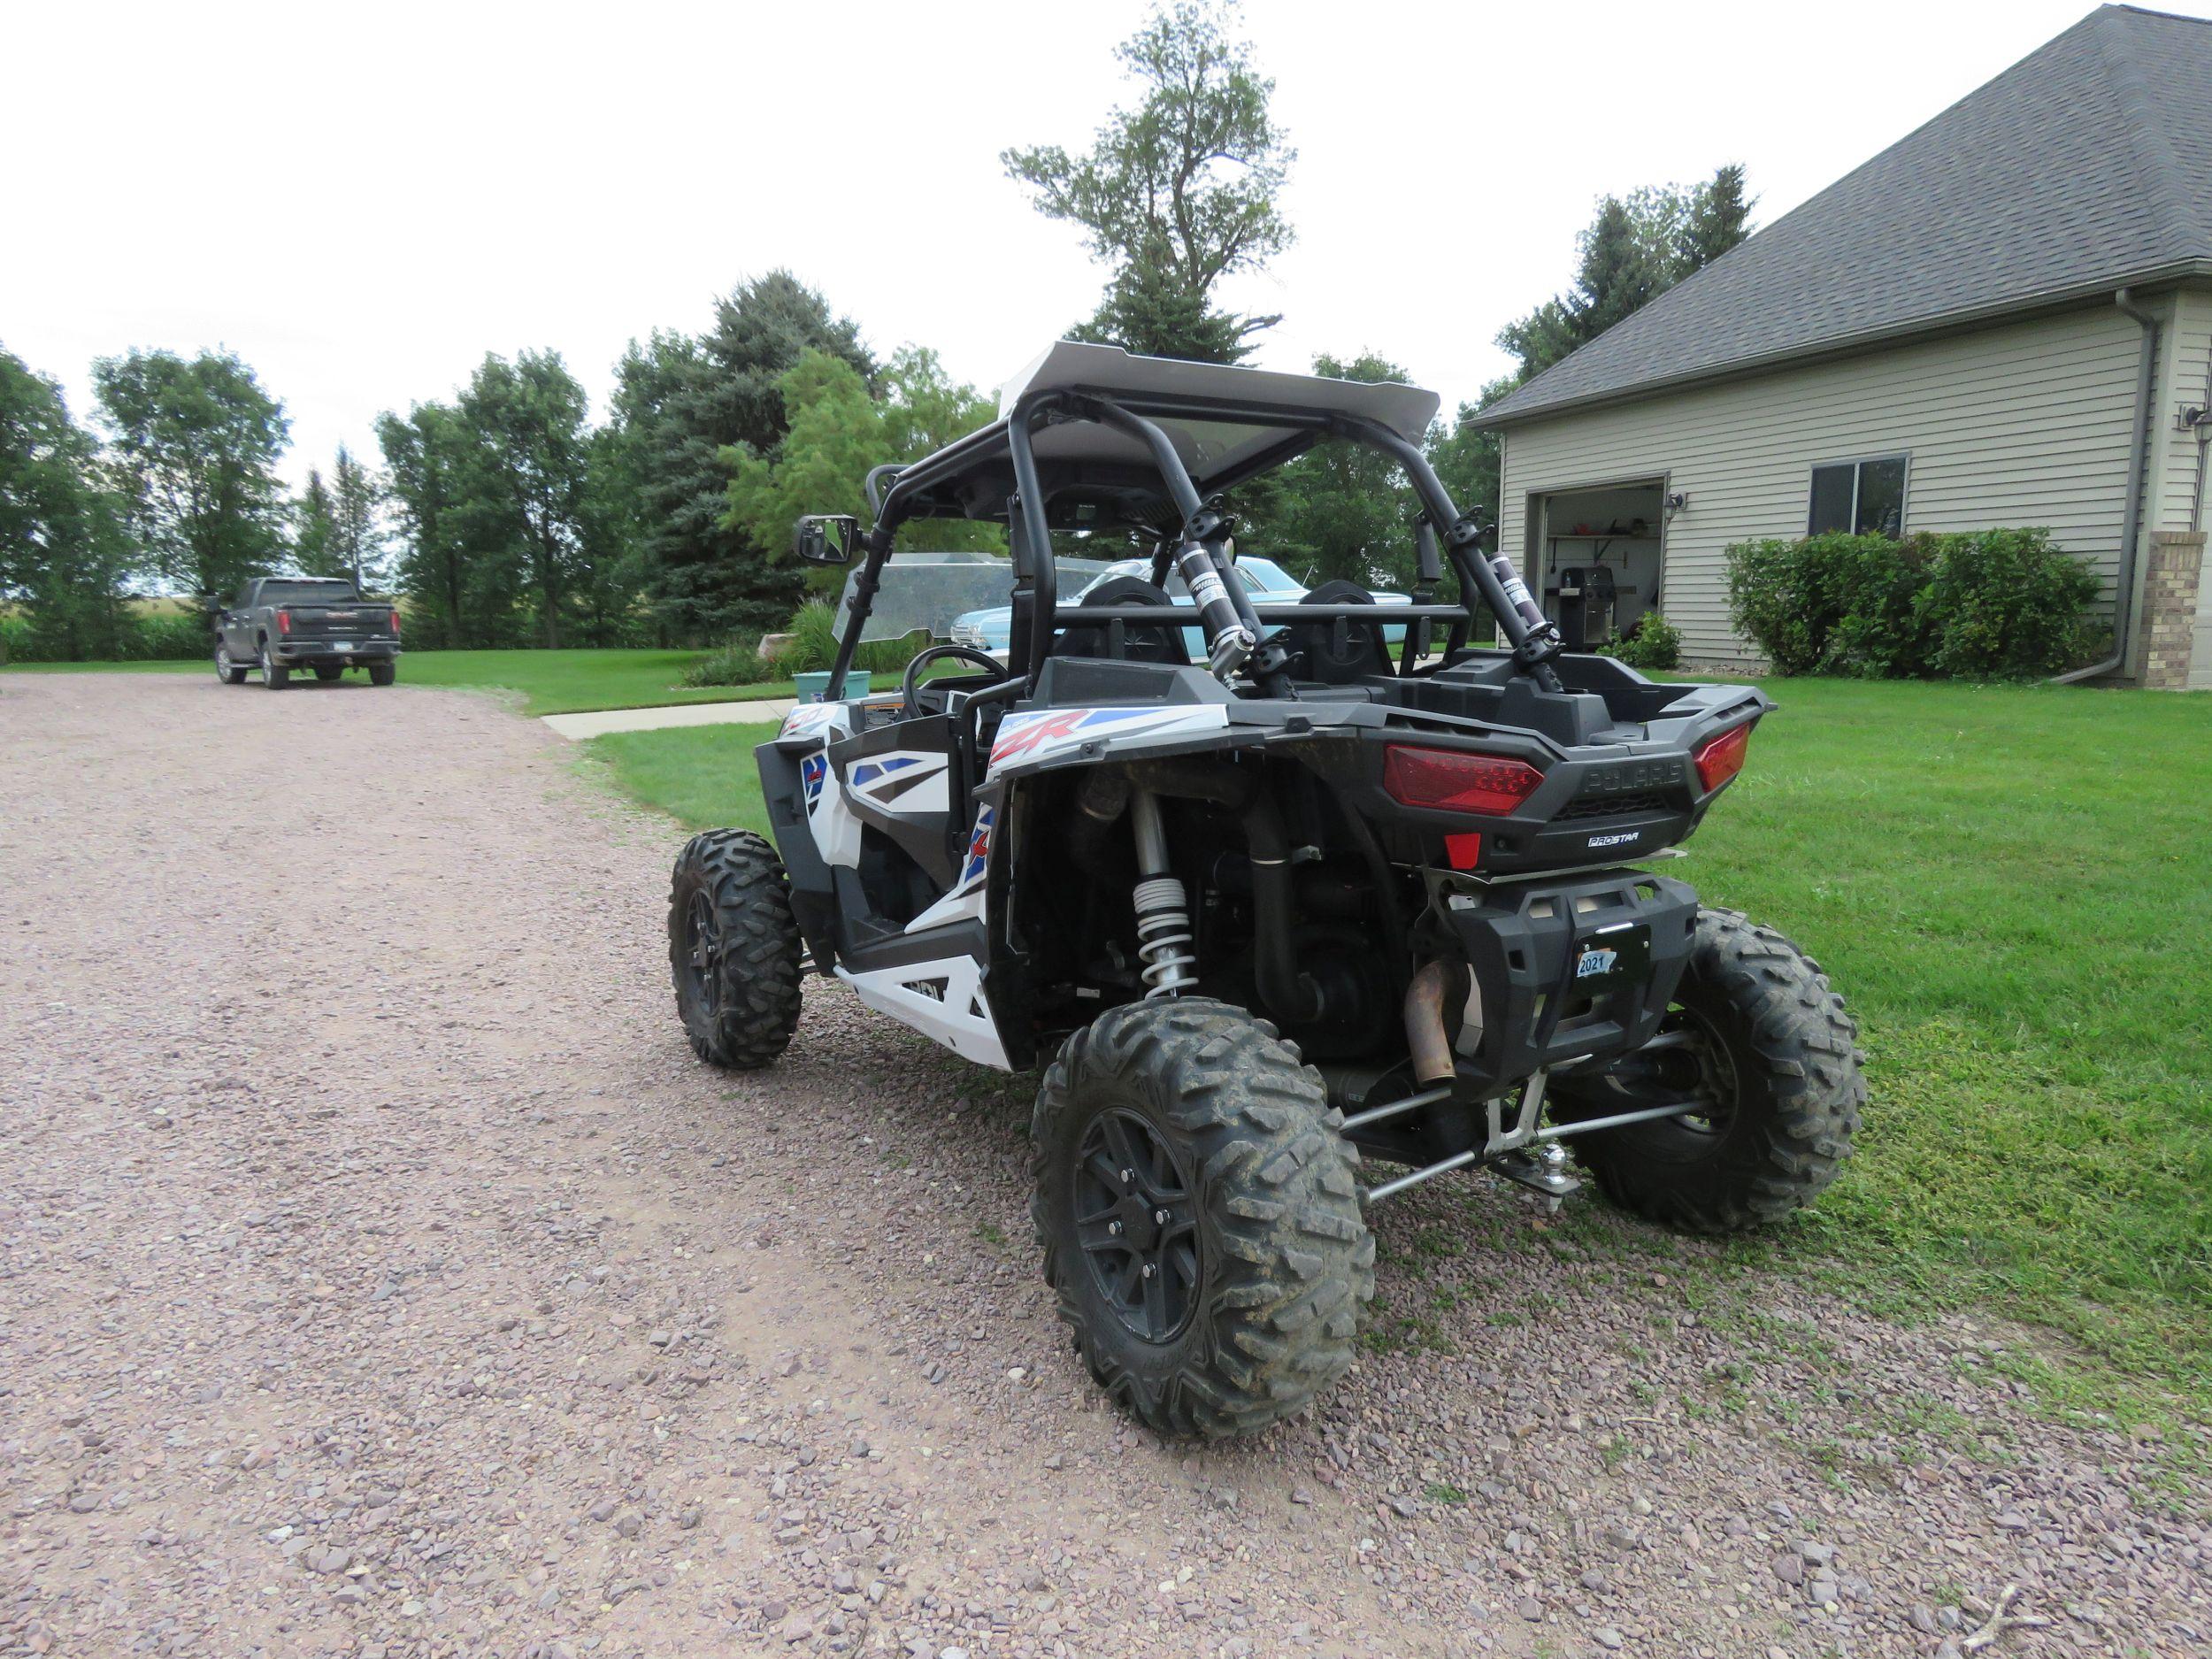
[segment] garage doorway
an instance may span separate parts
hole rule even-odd
[[[1593,650],[1616,643],[1633,630],[1646,613],[1661,608],[1663,570],[1663,532],[1666,480],[1663,477],[1548,493],[1535,497],[1528,521],[1532,542],[1529,561],[1540,575],[1543,612],[1558,626],[1569,650]]]

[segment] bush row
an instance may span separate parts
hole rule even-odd
[[[1921,533],[1899,540],[1879,535],[1825,534],[1795,541],[1762,539],[1727,549],[1732,611],[1738,630],[1755,642],[1780,674],[1831,673],[1870,678],[2031,678],[2057,672],[2088,660],[2101,635],[2087,610],[2098,595],[2097,579],[2083,563],[2053,544],[2047,529],[2017,528],[1950,534]]]
[[[0,618],[0,661],[25,664],[84,660],[120,661],[187,660],[208,656],[213,648],[209,618],[196,612],[119,613],[109,615],[89,612],[58,618],[23,614]]]
[[[739,641],[719,648],[686,670],[683,679],[686,686],[736,686],[782,680],[800,672],[826,671],[833,666],[838,648],[834,608],[818,600],[803,604],[792,618],[772,654],[764,654],[758,644]],[[902,672],[914,656],[930,641],[926,634],[918,634],[898,640],[864,641],[856,651],[855,668],[881,674]]]

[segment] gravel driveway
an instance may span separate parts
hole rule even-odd
[[[1978,1632],[2003,1586],[2023,1586],[1990,1653],[2200,1652],[2211,1636],[2205,1499],[2158,1440],[2050,1426],[2027,1414],[1999,1372],[2005,1332],[1959,1323],[1900,1331],[1573,1202],[1555,1223],[1517,1190],[1442,1182],[1379,1212],[1383,1294],[1372,1351],[1317,1415],[1240,1446],[1164,1446],[1100,1406],[1049,1313],[1024,1218],[1025,1089],[956,1062],[818,984],[790,1056],[769,1074],[724,1078],[691,1060],[667,995],[662,904],[679,831],[617,803],[539,726],[465,693],[307,686],[279,697],[196,676],[0,677],[0,1655],[1006,1655],[1927,1654]]]

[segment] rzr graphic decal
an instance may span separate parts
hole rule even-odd
[[[785,718],[779,733],[780,739],[806,734],[828,726],[838,720],[843,711],[841,705],[834,703],[803,704],[795,708]]]
[[[801,765],[803,787],[806,807],[810,812],[819,800],[827,772],[826,751],[818,751],[804,757]]]
[[[993,807],[984,806],[979,810],[961,875],[955,890],[964,889],[982,879],[987,869],[995,814]]]
[[[990,757],[989,769],[1036,761],[1101,737],[1118,739],[1223,729],[1226,724],[1226,710],[1217,706],[1202,705],[1195,707],[1080,709],[1010,714],[1002,720]]]

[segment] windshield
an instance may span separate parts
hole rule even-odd
[[[353,584],[340,580],[317,580],[265,581],[258,598],[263,604],[337,604],[355,602],[359,597]]]
[[[1298,594],[1302,590],[1279,566],[1268,560],[1256,558],[1241,560],[1233,567],[1248,595]],[[1151,570],[1149,559],[1118,561],[1086,586],[1080,596],[1087,596],[1092,589],[1110,580],[1127,576],[1149,580]],[[1171,599],[1188,599],[1188,588],[1179,571],[1171,570],[1164,586]]]

